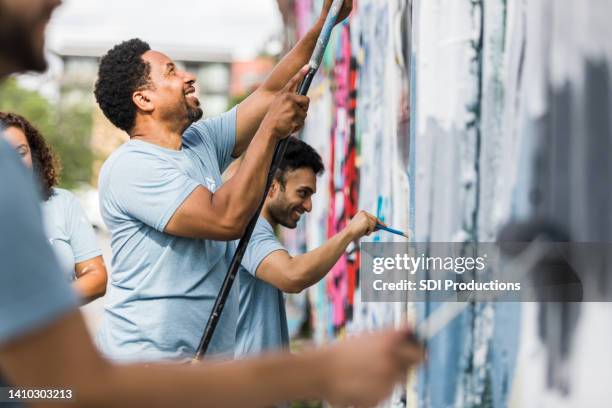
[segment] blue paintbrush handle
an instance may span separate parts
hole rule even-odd
[[[404,232],[394,229],[390,228],[380,224],[377,224],[376,229],[377,230],[383,230],[389,232],[393,234],[399,235],[405,237],[406,237],[406,234]]]

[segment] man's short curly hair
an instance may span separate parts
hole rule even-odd
[[[105,116],[117,127],[129,133],[133,130],[135,124],[136,108],[132,100],[132,93],[147,86],[150,80],[150,65],[142,59],[142,55],[151,49],[147,43],[139,39],[131,39],[115,46],[102,57],[94,92],[97,101]]]
[[[40,182],[41,192],[44,200],[47,201],[53,194],[53,189],[59,182],[59,176],[62,166],[51,148],[37,129],[25,118],[17,114],[0,112],[0,124],[5,128],[13,127],[19,129],[25,134],[32,157],[33,170],[37,176]]]
[[[275,175],[275,179],[280,183],[282,189],[284,189],[286,182],[286,173],[303,168],[309,168],[318,176],[324,172],[324,165],[321,157],[315,149],[303,141],[295,137],[291,136],[287,140],[287,147],[282,161],[279,166]]]

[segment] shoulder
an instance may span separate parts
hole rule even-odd
[[[53,187],[50,198],[45,202],[43,204],[43,209],[49,210],[50,209],[66,208],[71,206],[74,202],[78,202],[78,200],[74,194],[67,190],[61,188]]]
[[[189,141],[196,137],[205,140],[208,138],[213,138],[213,140],[218,133],[227,131],[235,126],[237,108],[235,107],[230,110],[219,115],[204,119],[194,123],[184,132],[184,140]]]
[[[62,200],[67,202],[78,201],[77,197],[71,192],[67,190],[60,188],[54,187],[52,190],[52,194],[53,194],[51,199],[58,200]]]
[[[220,126],[224,124],[231,124],[235,119],[237,112],[237,107],[235,107],[221,114],[204,119],[203,119],[192,124],[188,129],[188,131],[190,130],[203,133],[208,133],[218,131]]]
[[[132,159],[155,158],[160,156],[153,145],[147,143],[134,140],[130,140],[122,145],[111,154],[105,162],[101,169],[107,169],[115,167],[118,164],[123,164],[138,161]]]
[[[253,232],[252,236],[251,241],[254,245],[263,244],[271,244],[275,246],[282,246],[282,245],[276,236],[273,228],[265,218],[260,217]]]
[[[60,188],[53,188],[53,194],[49,201],[56,201],[61,205],[65,207],[77,207],[82,208],[81,202],[79,198],[73,193],[71,191]]]
[[[244,256],[242,265],[247,271],[253,275],[255,275],[258,268],[262,261],[273,252],[278,251],[286,251],[285,247],[280,242],[275,235],[272,226],[261,216],[258,221]]]
[[[128,141],[121,146],[111,154],[101,167],[99,179],[102,186],[112,179],[122,179],[134,177],[144,174],[153,169],[156,163],[162,163],[166,161],[163,155],[156,151],[155,147],[143,142],[139,143],[135,141]]]

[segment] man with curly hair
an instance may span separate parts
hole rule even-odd
[[[199,121],[203,114],[195,89],[196,78],[191,74],[180,70],[168,56],[152,49],[143,40],[133,39],[115,46],[101,60],[95,94],[98,103],[105,115],[114,125],[128,133],[131,139],[113,153],[102,167],[99,183],[102,216],[112,236],[113,267],[102,326],[98,338],[101,349],[111,358],[123,361],[187,360],[193,357],[235,250],[232,240],[239,239],[262,199],[268,171],[277,142],[301,128],[307,113],[309,99],[296,93],[332,2],[327,0],[316,24],[279,63],[260,87],[235,108],[217,117]],[[209,348],[209,354],[230,357],[234,354],[239,306],[237,283],[229,295]],[[221,175],[233,159],[245,154],[238,171],[228,182],[222,185]],[[353,3],[347,0],[337,21],[342,21],[350,12]]]

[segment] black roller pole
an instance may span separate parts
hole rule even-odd
[[[283,139],[277,144],[265,187],[265,191],[255,215],[251,219],[240,241],[213,307],[194,358],[196,360],[201,360],[206,353],[235,279],[262,208],[275,174],[281,163],[288,143],[287,139]],[[306,95],[321,62],[333,28],[344,0],[334,0],[330,9],[309,64],[309,69],[298,89],[298,95]]]

